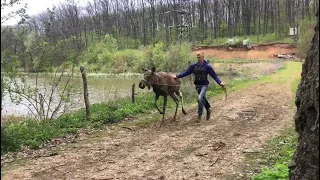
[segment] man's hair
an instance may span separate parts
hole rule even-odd
[[[204,57],[204,53],[202,51],[198,51],[200,52],[197,52],[197,56],[199,56],[199,55],[203,57]]]

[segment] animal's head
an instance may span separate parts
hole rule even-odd
[[[150,88],[145,80],[143,80],[145,79],[141,80],[139,84],[139,88],[144,89],[147,85],[150,90]]]
[[[139,85],[140,89],[142,87],[143,87],[142,89],[146,86],[148,86],[148,90],[149,89],[151,88],[151,84],[150,84],[154,75],[155,75],[156,70],[155,66],[154,68],[153,66],[151,70],[145,69],[147,68],[142,67],[143,72],[144,70],[144,82],[143,80],[141,81],[140,81]],[[140,86],[141,84],[141,87]]]

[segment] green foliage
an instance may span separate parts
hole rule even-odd
[[[155,46],[152,51],[152,57],[151,61],[152,63],[155,67],[159,67],[164,64],[165,58],[164,53],[165,49],[165,45],[161,42],[160,42],[156,44],[155,45]]]
[[[314,27],[316,23],[313,21],[311,22],[307,20],[304,20],[300,22],[300,29],[299,40],[297,45],[299,50],[299,56],[303,58],[305,58],[307,55],[307,53],[311,45],[312,38],[314,34]]]
[[[137,49],[141,44],[140,40],[139,39],[135,39],[127,37],[120,37],[118,38],[117,39],[117,43],[119,47],[119,49]]]
[[[165,71],[169,72],[180,71],[184,70],[188,65],[188,60],[190,60],[191,52],[192,52],[190,44],[182,44],[170,45],[166,50],[164,43],[160,42],[154,45],[154,47],[150,45],[149,47],[143,48],[140,50],[142,55],[141,59],[135,59],[138,60],[134,64],[134,69],[138,71],[139,72],[141,72],[141,67],[145,67],[150,68],[153,66],[157,67],[158,72],[159,71]]]
[[[97,69],[98,70],[102,69],[100,68],[106,65],[110,67],[114,66],[115,60],[114,53],[118,50],[118,46],[117,41],[115,38],[108,34],[106,34],[104,40],[93,45],[89,47],[87,52],[84,52],[80,58],[82,60],[81,62],[88,66],[88,65],[95,64]]]
[[[26,40],[24,43],[24,44],[26,48],[26,52],[30,52],[35,44],[36,40],[36,33],[33,31],[32,31],[27,35]]]
[[[115,59],[114,72],[117,73],[121,73],[131,71],[138,71],[138,67],[140,63],[141,65],[142,60],[143,52],[135,49],[126,49],[124,50],[117,51],[114,53]]]
[[[191,44],[182,44],[180,45],[176,44],[178,45],[173,45],[169,46],[168,50],[166,54],[166,62],[164,63],[162,68],[167,71],[172,72],[182,71],[186,69],[188,65],[188,61],[192,61],[191,54],[192,51]]]
[[[289,173],[288,172],[288,168],[286,164],[276,164],[273,168],[264,170],[264,172],[258,175],[251,179],[256,180],[267,180],[265,179],[272,180],[287,180],[288,178]]]
[[[219,31],[219,37],[222,37],[223,38],[227,36],[228,28],[227,21],[226,23],[225,21],[221,23]]]

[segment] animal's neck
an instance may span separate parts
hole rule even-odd
[[[153,74],[155,75],[151,75],[153,76],[149,78],[148,83],[152,84],[151,85],[157,82],[157,73]]]

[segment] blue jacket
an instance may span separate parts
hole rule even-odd
[[[204,63],[205,66],[204,69],[207,76],[209,74],[219,85],[221,82],[221,81],[218,77],[213,69],[209,63],[205,60]],[[197,69],[201,67],[202,66],[201,64],[197,62],[197,63],[190,65],[190,66],[185,72],[181,73],[176,76],[178,78],[182,78],[191,74],[192,72],[193,74],[194,69],[197,68]],[[208,85],[209,83],[209,82],[207,79],[205,85]]]

